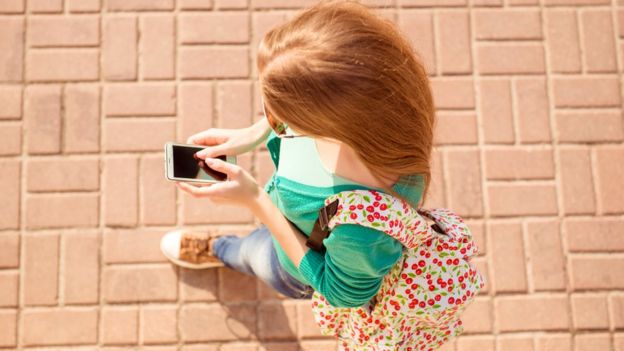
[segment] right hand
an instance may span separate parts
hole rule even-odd
[[[211,128],[191,136],[187,140],[187,144],[192,144],[205,146],[207,147],[196,154],[202,158],[215,158],[221,155],[238,155],[250,151],[259,143],[254,134],[252,128],[247,128],[233,129]]]

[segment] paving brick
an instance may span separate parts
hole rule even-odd
[[[624,149],[616,147],[608,147],[595,150],[595,160],[598,179],[597,184],[597,192],[603,213],[620,213],[624,212],[624,203],[622,200],[624,197],[624,189],[621,185],[622,178],[624,174],[624,165],[622,161],[624,158]]]
[[[249,82],[224,82],[217,85],[217,105],[218,113],[217,128],[244,128],[252,125],[252,87]]]
[[[213,111],[213,87],[211,84],[199,83],[182,83],[179,88],[180,102],[180,107],[178,115],[178,122],[180,126],[180,134],[177,139],[186,142],[186,140],[192,135],[212,127]]]
[[[63,298],[65,304],[86,304],[98,302],[99,259],[100,237],[98,232],[87,233],[83,232],[77,233],[68,233],[63,235],[63,280]]]
[[[181,268],[180,271],[180,300],[189,302],[194,301],[200,301],[207,302],[216,301],[219,295],[218,284],[218,269],[196,270]]]
[[[552,155],[552,150],[546,149],[528,149],[510,148],[508,149],[498,149],[486,150],[485,156],[486,162],[486,175],[488,179],[510,180],[529,179],[553,179],[555,171],[554,168],[554,163]]]
[[[621,273],[624,268],[624,261],[615,257],[592,255],[591,256],[585,255],[579,256],[574,254],[569,260],[568,268],[571,272],[571,283],[574,290],[623,289],[624,287],[624,277]]]
[[[574,326],[577,330],[600,329],[609,329],[608,308],[606,295],[590,294],[573,294],[571,297],[571,302]]]
[[[588,77],[584,78],[578,77],[562,77],[554,80],[554,102],[557,107],[614,107],[620,105],[620,95],[619,80],[614,77]]]
[[[259,319],[258,328],[258,336],[261,340],[272,339],[291,339],[297,336],[296,313],[296,301],[261,301],[258,312]]]
[[[504,74],[537,74],[545,72],[545,62],[544,49],[541,44],[527,43],[522,43],[504,44],[497,43],[493,44],[482,44],[478,46],[478,59],[477,66],[480,73],[485,75]]]
[[[17,333],[17,310],[0,310],[0,325],[4,326],[0,330],[0,347],[15,347],[17,343],[16,337]]]
[[[107,3],[107,9],[110,11],[146,11],[169,10],[174,10],[174,0],[109,0]]]
[[[564,230],[569,252],[619,252],[624,251],[624,237],[620,234],[624,232],[624,221],[616,218],[593,218],[589,219],[577,218],[569,218],[564,221]],[[588,232],[591,236],[591,240],[587,240]]]
[[[179,5],[180,9],[185,10],[208,10],[213,8],[213,0],[180,0]],[[230,2],[229,0],[228,3]]]
[[[611,344],[610,335],[606,333],[601,333],[599,334],[579,334],[574,336],[575,346],[574,350],[577,351],[611,350]]]
[[[0,234],[0,268],[18,268],[19,266],[20,236],[18,232],[4,232]]]
[[[96,227],[99,222],[99,195],[96,193],[77,193],[75,194],[35,194],[31,195],[26,198],[26,227],[31,229],[70,227]]]
[[[246,12],[220,12],[195,14],[196,13],[188,13],[180,15],[180,39],[182,44],[197,44],[220,43],[245,43],[249,41],[249,14]]]
[[[573,6],[584,5],[601,5],[608,4],[611,2],[607,0],[546,0],[544,4],[547,6],[562,6],[569,5]]]
[[[161,84],[154,85],[118,84],[107,86],[104,92],[104,107],[107,116],[152,116],[159,115],[170,116],[175,114],[175,86],[169,84],[165,85]]]
[[[100,5],[100,0],[66,0],[66,4],[68,11],[72,13],[93,12],[99,12],[101,4]]]
[[[609,296],[609,311],[611,316],[610,321],[611,319],[611,327],[616,329],[620,329],[624,328],[624,295],[620,292]]]
[[[527,225],[527,233],[530,274],[529,276],[532,282],[532,286],[535,291],[554,290],[562,290],[566,288],[565,261],[559,229],[559,223],[555,221],[530,221]]]
[[[615,142],[624,140],[624,128],[620,112],[618,111],[598,111],[576,112],[561,111],[556,113],[558,138],[561,142],[581,143],[604,142]]]
[[[102,308],[101,317],[102,330],[103,332],[101,338],[103,345],[113,345],[136,344],[138,341],[138,327],[139,323],[138,318],[138,308],[133,306],[113,307],[107,306]]]
[[[14,122],[9,121],[5,122],[0,122],[0,140],[2,140],[2,144],[0,144],[0,156],[6,156],[17,155],[21,153],[22,133],[22,124],[19,122]]]
[[[498,338],[497,341],[497,349],[509,351],[529,351],[533,350],[533,338],[526,336],[505,335]]]
[[[300,351],[299,345],[300,347],[300,342],[281,342],[278,341],[274,342],[264,342],[259,345],[258,351]],[[303,341],[301,346],[306,346],[305,341]]]
[[[438,145],[457,144],[477,144],[478,140],[477,119],[475,114],[471,112],[466,113],[462,111],[458,113],[446,111],[442,111],[436,114],[437,119],[436,132],[434,139]]]
[[[26,80],[33,82],[74,81],[93,81],[99,79],[99,53],[97,49],[83,48],[78,48],[74,49],[32,49],[27,52],[26,63],[28,68],[26,71]]]
[[[104,200],[103,202],[104,220],[107,225],[118,226],[133,226],[137,224],[138,218],[138,158],[131,156],[109,156],[103,161],[104,171]]]
[[[141,222],[150,225],[172,225],[176,223],[176,213],[177,209],[176,202],[176,188],[174,184],[166,180],[164,176],[164,155],[158,155],[154,156],[145,156],[140,159],[140,202]]]
[[[588,150],[584,149],[560,149],[559,152],[562,186],[562,191],[564,211],[567,214],[591,214],[595,213],[595,205],[593,183],[592,179],[590,154]]]
[[[141,18],[140,64],[139,64],[141,76],[145,79],[173,79],[175,76],[175,28],[174,17],[171,15],[156,15],[152,16],[145,16]]]
[[[20,119],[22,116],[22,89],[18,86],[0,86],[0,120],[7,119]]]
[[[505,79],[486,79],[479,82],[481,113],[483,126],[482,126],[484,138],[487,143],[513,143],[514,137],[512,102],[511,89],[509,80]]]
[[[120,80],[134,80],[137,76],[137,64],[138,50],[137,46],[138,36],[137,19],[133,16],[112,16],[103,18],[103,25],[102,60],[102,73],[104,78],[111,81]]]
[[[446,203],[446,195],[445,197],[446,189],[445,182],[443,174],[443,166],[442,154],[440,151],[434,150],[432,153],[431,161],[432,167],[432,179],[429,192],[427,195],[427,206],[439,207],[443,207],[447,206]]]
[[[29,12],[34,13],[59,13],[63,11],[63,0],[33,0],[28,2],[28,8]]]
[[[25,108],[24,115],[25,123],[24,127],[26,131],[25,136],[26,140],[25,143],[28,153],[32,154],[51,153],[58,153],[61,149],[60,143],[61,129],[61,85],[30,85],[25,88]]]
[[[581,22],[583,45],[584,50],[582,50],[585,65],[587,72],[595,73],[600,72],[617,72],[617,57],[615,53],[614,31],[611,14],[611,10],[588,10],[581,12],[580,17]]]
[[[64,17],[53,15],[42,15],[40,16],[31,16],[28,20],[28,42],[31,47],[78,46],[94,46],[99,45],[99,16],[87,15]]]
[[[572,341],[570,335],[562,334],[544,334],[536,337],[536,351],[568,351],[572,349]]]
[[[23,311],[21,317],[23,325],[22,332],[22,341],[24,346],[68,345],[95,344],[97,339],[98,310],[91,308],[84,309],[27,310]]]
[[[177,280],[174,267],[168,264],[166,265],[134,266],[111,266],[104,268],[102,289],[105,301],[110,303],[160,301],[175,301],[177,298]]]
[[[24,264],[23,269],[23,301],[25,305],[55,305],[58,300],[58,273],[59,251],[59,235],[55,234],[31,234],[23,236],[24,243],[23,260]]]
[[[0,34],[0,82],[14,82],[21,81],[24,69],[23,62],[23,56],[25,21],[21,18],[4,17],[0,19],[0,27],[4,29]]]
[[[517,131],[520,143],[533,143],[550,142],[551,138],[551,131],[549,121],[549,102],[546,90],[546,83],[544,78],[520,78],[514,79],[512,83],[513,87],[515,104],[517,111]]]
[[[245,273],[240,272],[230,269],[222,269],[218,271],[219,275],[219,287],[220,301],[225,302],[252,301],[257,299],[256,290],[256,282],[257,278]]]
[[[474,109],[475,105],[474,90],[473,81],[469,79],[457,78],[432,78],[430,81],[434,100],[436,103],[436,109]]]
[[[234,223],[246,224],[252,222],[254,218],[253,214],[250,210],[234,205],[224,204],[220,204],[212,201],[207,198],[200,197],[196,198],[184,192],[182,197],[183,215],[183,221],[184,225],[195,224]]]
[[[144,344],[154,344],[173,343],[177,342],[177,332],[176,328],[177,324],[177,306],[173,305],[174,306],[148,306],[141,309],[141,330],[142,340]]]
[[[445,166],[449,177],[447,186],[450,202],[449,206],[459,215],[468,217],[481,216],[483,213],[480,164],[479,155],[477,151],[447,151]]]
[[[102,255],[105,263],[131,263],[154,262],[166,262],[166,259],[160,250],[160,240],[167,230],[148,228],[142,229],[115,229],[105,230],[103,238],[103,248]]]
[[[20,225],[20,165],[19,161],[9,160],[0,160],[0,192],[3,194],[2,198],[3,200],[2,211],[0,211],[0,229],[18,229]]]
[[[463,323],[465,333],[469,334],[476,333],[487,333],[491,332],[493,327],[492,314],[492,303],[490,298],[486,298],[478,297],[472,302],[468,306],[461,318]]]
[[[106,129],[105,134],[104,149],[108,151],[118,152],[157,151],[162,151],[166,142],[175,140],[176,126],[175,120],[170,118],[112,118],[105,121],[104,125]],[[150,130],[149,134],[145,133],[146,130]]]
[[[180,77],[184,79],[232,78],[247,78],[250,70],[248,61],[249,53],[246,47],[233,46],[213,47],[193,47],[183,47],[178,50],[179,70]]]
[[[558,73],[577,73],[581,71],[581,54],[579,34],[576,13],[574,10],[549,9],[545,11],[547,40],[551,70]]]
[[[525,250],[522,236],[522,229],[520,223],[489,223],[488,228],[488,246],[491,247],[493,283],[496,292],[525,292],[527,289],[527,282],[525,266]]]
[[[7,0],[0,3],[0,13],[23,13],[25,7],[24,0]]]
[[[398,12],[398,26],[404,36],[406,37],[420,57],[428,74],[432,74],[436,72],[435,46],[435,41],[433,23],[433,17],[431,11],[416,11],[406,9]]]
[[[99,159],[92,157],[69,158],[49,157],[31,159],[27,160],[26,165],[27,189],[30,192],[43,191],[91,191],[99,189]]]
[[[554,185],[544,185],[524,184],[521,183],[517,184],[494,184],[488,186],[488,191],[490,207],[490,212],[492,216],[514,216],[537,215],[552,215],[558,213],[556,195],[556,190]]]
[[[307,338],[316,338],[323,337],[319,327],[316,322],[312,310],[312,304],[311,300],[304,300],[298,301],[295,305],[297,318],[296,319],[297,326],[296,327],[297,332],[300,339]]]
[[[495,351],[495,341],[494,337],[490,336],[465,336],[457,339],[457,351],[475,351],[479,350],[484,351]]]
[[[503,332],[520,331],[532,331],[567,330],[569,326],[569,312],[567,298],[562,296],[546,295],[540,295],[536,296],[526,296],[496,297],[494,307],[495,317],[499,330]]]
[[[0,307],[18,307],[19,281],[19,271],[11,270],[0,270]]]
[[[468,73],[472,72],[472,64],[470,40],[470,25],[468,12],[464,11],[442,11],[437,14],[437,29],[439,46],[438,49],[438,58],[440,65],[440,71],[446,74]]]
[[[249,338],[252,335],[256,334],[256,303],[247,303],[226,306],[218,304],[198,305],[185,305],[181,308],[179,324],[181,338],[184,342],[221,341],[226,341]],[[213,326],[210,328],[206,328],[207,325]]]
[[[540,12],[534,9],[518,10],[486,9],[488,10],[479,10],[474,12],[475,24],[475,35],[477,39],[487,40],[514,39],[520,40],[533,39],[542,39],[542,29],[540,16]]]
[[[218,9],[244,9],[248,8],[248,4],[249,0],[215,0],[215,8]]]
[[[100,147],[100,91],[98,85],[79,84],[81,85],[66,85],[64,92],[64,101],[63,148],[66,153],[83,152],[98,152]]]

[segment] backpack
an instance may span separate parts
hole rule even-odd
[[[447,341],[464,332],[460,316],[484,285],[484,279],[469,260],[477,253],[477,247],[467,226],[458,215],[444,208],[414,210],[407,202],[391,195],[373,190],[349,190],[332,195],[325,200],[325,206],[319,210],[319,216],[305,245],[320,252],[325,252],[322,242],[336,225],[349,223],[358,224],[379,230],[400,241],[403,246],[403,254],[383,279],[377,294],[362,307],[334,307],[316,290],[312,297],[312,309],[315,320],[323,335],[330,335],[338,338],[339,351],[351,350],[358,351],[436,350]],[[429,226],[427,219],[433,220],[434,224]]]

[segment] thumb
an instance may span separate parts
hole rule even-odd
[[[239,170],[240,166],[227,162],[217,158],[206,158],[205,161],[206,165],[216,171],[224,173],[228,175],[233,174]]]

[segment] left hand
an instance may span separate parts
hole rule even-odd
[[[251,207],[258,198],[262,190],[252,176],[245,170],[239,166],[222,160],[217,158],[206,158],[205,161],[207,166],[217,171],[224,173],[228,175],[228,180],[203,186],[198,186],[183,182],[175,182],[179,188],[195,197],[207,197],[214,202],[232,204],[245,207]]]

